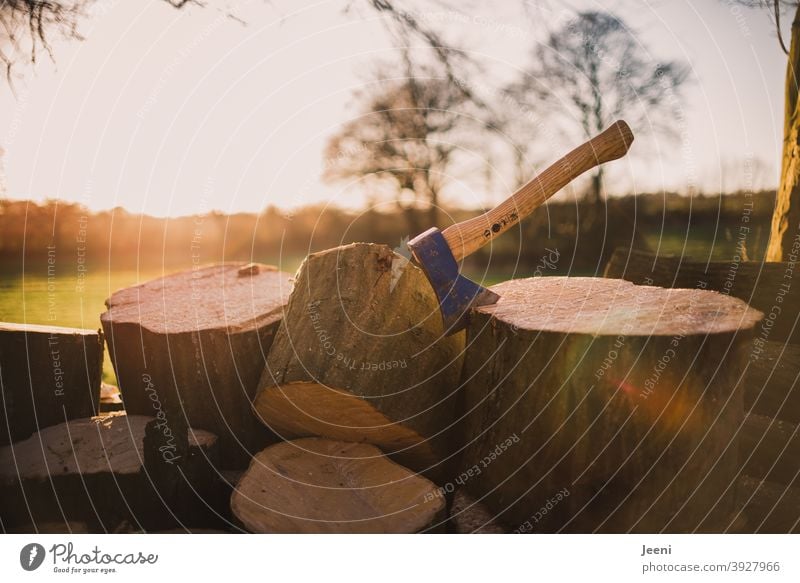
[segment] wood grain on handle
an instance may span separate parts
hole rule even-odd
[[[626,154],[634,138],[632,131],[624,121],[618,121],[603,132],[570,152],[520,188],[511,196],[495,208],[481,215],[451,226],[442,232],[457,261],[469,255],[526,217],[553,195],[581,174],[603,163],[620,158]]]

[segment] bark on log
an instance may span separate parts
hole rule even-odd
[[[761,533],[784,534],[800,532],[800,489],[776,483],[763,481],[745,475],[738,482],[739,507],[746,520],[743,532],[748,533]]]
[[[105,416],[74,420],[44,429],[26,440],[0,448],[0,523],[5,530],[16,525],[79,522],[86,523],[92,532],[112,532],[122,524],[128,522],[138,530],[155,530],[184,525],[195,526],[216,520],[207,504],[216,495],[219,452],[215,435],[201,430],[190,430],[189,460],[184,466],[184,486],[176,497],[166,498],[156,489],[143,467],[143,444],[145,425],[153,418],[113,413]]]
[[[716,530],[733,513],[737,454],[736,432],[742,421],[741,356],[749,344],[752,327],[762,315],[738,300],[702,290],[667,290],[611,279],[547,277],[508,281],[492,288],[502,296],[496,305],[474,309],[468,335],[464,370],[465,438],[469,443],[462,461],[466,488],[513,530],[532,532],[638,532]]]
[[[794,484],[800,481],[800,434],[795,424],[759,415],[750,414],[746,416],[740,432],[740,457],[743,473],[757,479],[788,485]]]
[[[223,464],[229,468],[246,467],[251,455],[274,439],[252,414],[252,400],[273,338],[291,288],[289,275],[265,265],[224,264],[176,274],[116,292],[106,302],[108,309],[101,317],[126,411],[130,414],[155,415],[166,419],[174,436],[185,435],[186,425],[208,430],[219,436]]]
[[[704,288],[742,299],[756,309],[764,313],[765,317],[755,330],[754,350],[768,341],[800,344],[800,325],[796,325],[800,316],[800,280],[800,269],[795,263],[800,257],[800,241],[796,252],[784,263],[763,263],[755,261],[743,261],[736,257],[730,262],[716,262],[694,261],[684,257],[658,256],[646,252],[624,249],[616,249],[606,268],[604,277],[624,279],[640,285],[651,285],[670,288]]]
[[[239,483],[231,499],[232,512],[249,531],[260,533],[412,533],[424,531],[443,519],[444,500],[436,494],[435,484],[390,460],[376,446],[316,438],[305,438],[271,446],[254,457],[250,467]]]
[[[800,423],[800,345],[771,342],[759,342],[755,341],[751,350],[747,369],[743,383],[745,388],[745,410],[761,415],[775,418],[796,424]]]
[[[506,530],[500,524],[496,522],[492,513],[483,503],[476,500],[463,489],[458,489],[454,494],[449,516],[453,531],[458,534],[505,534]]]
[[[452,432],[464,339],[464,333],[444,338],[438,300],[421,270],[382,245],[354,244],[311,255],[302,266],[283,320],[272,347],[256,401],[256,411],[267,425],[284,438],[319,436],[338,440],[371,443],[394,455],[397,461],[438,481],[444,481],[450,456],[455,452]]]
[[[12,534],[91,534],[87,524],[78,522],[47,522],[36,524],[28,524],[12,528],[7,531],[2,532]]]
[[[98,409],[103,357],[103,337],[101,331],[34,325],[0,323],[0,388],[2,392],[0,403],[0,445],[27,438],[40,429],[61,423],[67,420],[95,415]]]

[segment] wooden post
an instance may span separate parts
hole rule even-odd
[[[498,304],[473,310],[463,371],[466,451],[460,469],[471,473],[464,486],[512,530],[528,532],[642,532],[714,530],[729,520],[734,508],[735,477],[738,468],[736,432],[742,421],[741,354],[748,348],[751,329],[762,315],[738,300],[702,290],[665,290],[612,279],[548,277],[509,281],[491,288],[502,296]]]
[[[0,405],[0,446],[26,438],[40,429],[61,423],[67,420],[96,415],[99,403],[103,353],[103,337],[101,331],[25,324],[0,323],[0,387],[2,394]]]
[[[438,481],[446,474],[446,462],[455,451],[452,436],[464,334],[444,337],[437,299],[422,271],[384,245],[354,244],[311,255],[301,267],[284,318],[271,349],[255,405],[262,420],[282,438],[318,436],[339,440],[371,443],[394,456],[401,463]]]
[[[290,276],[270,266],[255,264],[224,264],[175,274],[116,292],[106,301],[108,309],[101,318],[127,413],[156,416],[158,426],[152,433],[152,442],[160,455],[173,445],[174,456],[186,455],[180,448],[188,425],[218,434],[224,467],[245,467],[252,455],[273,439],[252,413],[252,400],[275,332],[291,289]]]

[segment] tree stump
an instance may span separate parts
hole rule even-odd
[[[612,279],[547,277],[508,281],[491,288],[502,296],[498,304],[473,310],[464,369],[464,435],[469,444],[461,463],[474,474],[463,483],[478,501],[485,502],[511,530],[530,532],[608,532],[713,531],[729,523],[735,506],[733,482],[738,470],[736,433],[743,420],[741,374],[753,327],[763,315],[736,299],[701,290],[646,287]]]
[[[106,302],[108,309],[101,317],[126,411],[130,414],[154,415],[165,420],[173,435],[185,434],[186,425],[208,430],[219,436],[224,467],[246,467],[251,456],[271,440],[271,436],[252,414],[252,402],[266,357],[291,288],[290,276],[266,265],[223,264],[175,274],[116,292]]]
[[[0,522],[4,526],[78,522],[88,524],[91,532],[112,532],[126,521],[140,530],[160,529],[187,524],[192,526],[215,520],[207,502],[215,497],[216,467],[219,461],[217,439],[213,434],[200,430],[189,430],[189,459],[184,466],[184,486],[176,497],[166,498],[157,490],[143,468],[144,453],[143,443],[145,427],[152,417],[113,413],[105,416],[74,420],[44,429],[26,440],[0,448]]]
[[[103,336],[99,330],[91,330],[24,324],[0,323],[0,386],[2,393],[0,404],[0,445],[27,438],[40,429],[72,419],[91,416],[97,413],[100,392],[103,352]]]
[[[743,261],[738,254],[730,261],[715,261],[695,260],[682,256],[655,255],[647,252],[617,248],[605,268],[605,277],[624,279],[636,284],[673,288],[696,288],[702,282],[706,289],[715,291],[741,299],[764,314],[764,320],[755,328],[753,358],[757,358],[766,342],[800,343],[800,326],[795,325],[800,315],[800,284],[794,283],[797,257],[796,253],[785,263],[754,261]]]
[[[232,512],[252,533],[413,533],[423,531],[443,519],[444,500],[435,495],[436,487],[433,483],[390,460],[376,446],[316,438],[306,438],[271,446],[254,457],[250,467],[239,483],[231,499]]]
[[[452,433],[464,338],[463,333],[444,338],[438,301],[423,272],[386,246],[358,243],[311,255],[302,265],[282,323],[274,340],[255,404],[259,416],[272,429],[284,438],[319,436],[338,440],[370,443],[395,456],[398,462],[439,481],[446,475],[448,458],[455,451]]]

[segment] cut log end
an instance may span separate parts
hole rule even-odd
[[[432,525],[443,511],[444,503],[433,483],[388,459],[375,446],[315,438],[307,438],[271,446],[257,455],[232,496],[231,507],[234,514],[249,531],[260,533],[410,533],[422,531]]]
[[[106,415],[76,420],[46,428],[26,440],[0,448],[0,484],[12,484],[19,480],[48,480],[55,476],[112,473],[116,475],[135,474],[141,471],[143,460],[143,441],[146,424],[154,418],[137,415],[127,415],[123,412],[114,412]],[[189,445],[207,450],[217,442],[216,435],[200,430],[189,430]]]
[[[700,335],[732,332],[753,327],[764,315],[740,300],[700,289],[667,289],[634,285],[626,280],[580,277],[512,279],[491,288],[501,296],[496,304],[477,308],[477,312],[489,315],[519,329],[574,334],[590,334],[594,336],[617,335],[623,329],[626,335],[639,336],[672,336],[682,334]]]
[[[145,441],[146,426],[157,418],[114,413],[104,416],[75,420],[44,429],[30,438],[0,449],[0,512],[4,528],[26,528],[52,522],[78,522],[87,524],[89,532],[110,532],[155,530],[189,524],[217,523],[222,501],[217,493],[219,450],[216,436],[205,431],[189,430],[189,446],[186,458],[180,461],[180,476],[168,487],[162,487],[153,480],[160,467],[146,462]],[[166,457],[159,460],[159,465],[173,467]]]
[[[241,332],[266,326],[279,321],[285,304],[292,287],[290,276],[269,265],[230,263],[177,273],[116,292],[106,302],[108,311],[101,316],[104,326],[130,324],[140,326],[156,334],[174,334],[221,328]]]
[[[412,429],[402,424],[392,421],[374,407],[369,400],[358,397],[346,391],[332,389],[314,382],[298,382],[275,387],[265,387],[256,398],[255,407],[261,419],[277,434],[286,440],[300,437],[319,436],[335,440],[370,443],[376,445],[402,463],[424,468],[434,466],[438,461],[426,440]]]

